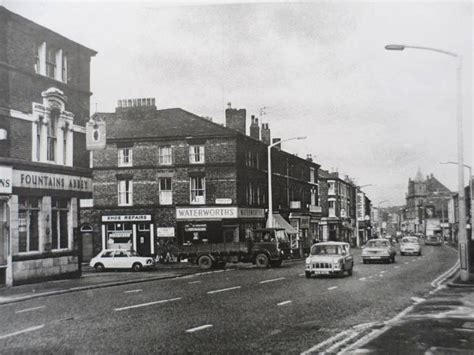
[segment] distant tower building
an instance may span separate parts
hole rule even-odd
[[[225,112],[226,118],[226,127],[233,129],[243,134],[246,134],[246,110],[244,109],[236,109],[232,108],[230,102]]]

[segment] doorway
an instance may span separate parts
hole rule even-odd
[[[138,223],[137,226],[137,241],[136,239],[137,247],[137,251],[139,255],[144,256],[151,256],[150,234],[150,224],[148,223]]]

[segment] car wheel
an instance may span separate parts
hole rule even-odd
[[[395,254],[392,258],[392,263],[395,263]]]
[[[105,269],[104,265],[101,263],[96,263],[94,266],[95,270],[98,272],[103,272]]]
[[[404,256],[406,254],[404,252],[400,252],[401,256]]]
[[[139,263],[134,263],[132,266],[131,270],[135,272],[137,272],[141,270],[142,269],[142,265]]]
[[[269,263],[269,259],[267,255],[263,253],[261,253],[257,255],[255,259],[255,263],[258,268],[264,268],[268,267]]]
[[[352,276],[353,274],[353,267],[351,267],[348,271],[348,276]]]
[[[311,273],[308,271],[305,272],[305,277],[307,278],[311,278]]]
[[[198,265],[202,270],[206,270],[211,268],[213,264],[212,260],[208,255],[204,255],[198,258]]]
[[[363,259],[363,264],[367,264],[367,260]]]
[[[418,256],[421,256],[422,254],[421,250],[418,254]]]

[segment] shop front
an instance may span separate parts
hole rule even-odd
[[[177,235],[178,243],[183,244],[190,243],[194,244],[199,243],[206,243],[239,242],[245,241],[246,237],[250,235],[251,230],[264,227],[265,223],[264,209],[232,207],[227,206],[225,207],[179,207],[176,209]]]
[[[79,276],[78,244],[76,232],[78,225],[78,199],[91,196],[91,179],[85,171],[83,176],[67,174],[78,173],[69,168],[57,169],[58,173],[50,173],[56,169],[50,168],[45,171],[30,171],[26,165],[24,169],[19,169],[4,166],[0,167],[0,181],[10,180],[9,188],[5,190],[6,182],[0,183],[0,218],[0,282],[7,285],[19,284],[53,278]]]
[[[102,223],[102,243],[103,249],[119,249],[134,250],[143,256],[152,256],[155,252],[154,227],[151,214],[117,214],[115,215],[102,215],[101,219]]]

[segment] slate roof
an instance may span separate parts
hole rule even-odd
[[[451,193],[451,191],[444,185],[432,175],[428,177],[427,176],[426,183],[428,193],[432,193],[436,191],[443,193]]]
[[[156,138],[189,137],[236,136],[238,132],[220,125],[209,120],[191,113],[179,108],[170,108],[172,109],[154,110],[149,110],[132,109],[114,113],[96,113],[93,117],[105,120],[107,127],[107,139],[149,139]]]

